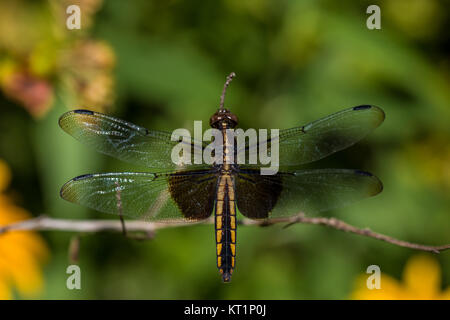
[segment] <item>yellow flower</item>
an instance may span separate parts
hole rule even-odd
[[[428,255],[423,254],[414,256],[408,260],[403,272],[403,283],[385,274],[381,274],[381,289],[368,289],[366,283],[368,275],[362,275],[357,279],[355,289],[351,296],[352,299],[369,300],[377,300],[381,299],[388,300],[450,300],[450,286],[441,291],[441,275],[440,268],[436,260]]]
[[[0,233],[0,299],[9,299],[13,298],[13,290],[17,290],[20,295],[31,298],[36,297],[41,290],[43,285],[42,264],[47,258],[48,254],[48,250],[42,238],[37,234],[33,232],[19,232]],[[3,192],[8,185],[11,175],[10,171],[6,163],[0,160],[0,226],[6,225],[14,222],[30,218],[29,212],[19,207],[15,206],[12,202]]]

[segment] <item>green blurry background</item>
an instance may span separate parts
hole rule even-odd
[[[0,156],[13,170],[12,190],[18,195],[18,204],[36,215],[44,213],[52,217],[81,219],[114,218],[66,202],[59,198],[59,188],[70,178],[84,173],[137,170],[85,147],[58,128],[57,120],[64,111],[81,107],[104,112],[148,128],[169,131],[182,127],[192,129],[194,120],[208,121],[217,108],[225,77],[233,70],[237,75],[228,92],[226,104],[239,118],[241,128],[288,128],[301,125],[345,108],[363,104],[382,106],[387,116],[383,125],[358,144],[313,165],[317,167],[356,168],[372,172],[384,182],[384,191],[378,196],[326,214],[353,224],[409,241],[427,244],[450,243],[450,112],[449,1],[425,0],[367,1],[274,1],[264,0],[184,1],[57,0],[51,1],[5,1],[0,3]],[[356,277],[372,264],[380,265],[382,271],[399,279],[406,261],[415,253],[411,250],[318,226],[296,225],[283,230],[281,225],[266,227],[242,227],[238,229],[237,266],[231,283],[224,285],[215,265],[215,240],[211,224],[160,230],[153,240],[141,242],[127,239],[117,234],[82,234],[79,263],[82,273],[82,290],[66,290],[66,267],[70,264],[67,253],[72,233],[42,232],[51,250],[51,257],[45,267],[45,287],[40,298],[254,299],[344,299],[350,297]],[[65,9],[70,3],[81,6],[81,30],[67,30]],[[371,3],[381,6],[382,30],[368,30],[366,9]],[[450,285],[450,251],[436,256],[443,271],[442,287]],[[12,80],[18,73],[21,77],[16,83]]]

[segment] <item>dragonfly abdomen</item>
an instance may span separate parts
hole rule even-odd
[[[231,176],[228,174],[223,174],[220,178],[217,193],[217,197],[215,209],[216,248],[217,260],[217,266],[222,276],[224,282],[229,282],[235,266],[236,244],[236,207],[234,193],[234,187]]]

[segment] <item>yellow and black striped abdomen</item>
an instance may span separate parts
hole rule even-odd
[[[235,266],[236,246],[236,209],[234,187],[231,175],[227,174],[222,174],[219,179],[219,184],[217,190],[217,198],[215,208],[216,249],[217,259],[217,265],[225,283],[231,281],[231,275]]]

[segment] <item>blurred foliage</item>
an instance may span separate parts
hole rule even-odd
[[[5,95],[21,104],[35,117],[43,117],[55,102],[54,95],[68,90],[77,104],[95,105],[97,110],[103,110],[112,103],[112,92],[113,82],[111,70],[115,62],[114,54],[109,47],[100,41],[93,41],[87,32],[91,17],[101,3],[101,0],[86,0],[79,3],[83,8],[83,16],[84,28],[78,33],[70,32],[65,28],[60,28],[66,21],[65,9],[71,1],[30,2],[26,1],[19,1],[1,2],[0,7],[0,85]]]
[[[401,239],[428,244],[450,243],[450,207],[450,119],[449,0],[345,1],[238,1],[146,1],[94,0],[72,1],[21,1],[0,2],[0,156],[8,162],[15,174],[11,187],[20,197],[20,205],[34,213],[69,218],[113,218],[64,202],[58,195],[60,186],[70,178],[87,172],[129,171],[138,169],[103,156],[81,145],[58,128],[57,119],[63,112],[80,106],[109,113],[148,128],[170,131],[181,126],[192,130],[194,120],[206,120],[216,110],[225,76],[234,70],[237,75],[228,92],[226,104],[239,118],[241,128],[287,128],[301,125],[347,107],[364,104],[381,106],[386,114],[385,123],[366,139],[354,146],[314,165],[318,167],[357,168],[372,172],[384,182],[384,191],[378,196],[327,214]],[[316,226],[297,225],[286,229],[276,226],[268,228],[242,227],[238,230],[237,266],[230,285],[222,284],[215,265],[214,237],[211,225],[161,230],[153,241],[136,242],[107,234],[82,236],[81,244],[82,291],[70,291],[65,288],[68,244],[72,235],[60,232],[44,233],[52,250],[52,258],[45,270],[45,290],[41,298],[276,299],[350,298],[355,280],[371,264],[379,265],[383,273],[399,279],[406,262],[414,251]],[[66,30],[67,3],[81,5],[82,30]],[[381,6],[382,30],[368,30],[366,9],[371,3]],[[442,287],[450,283],[450,254],[446,252],[436,258],[442,269]]]

